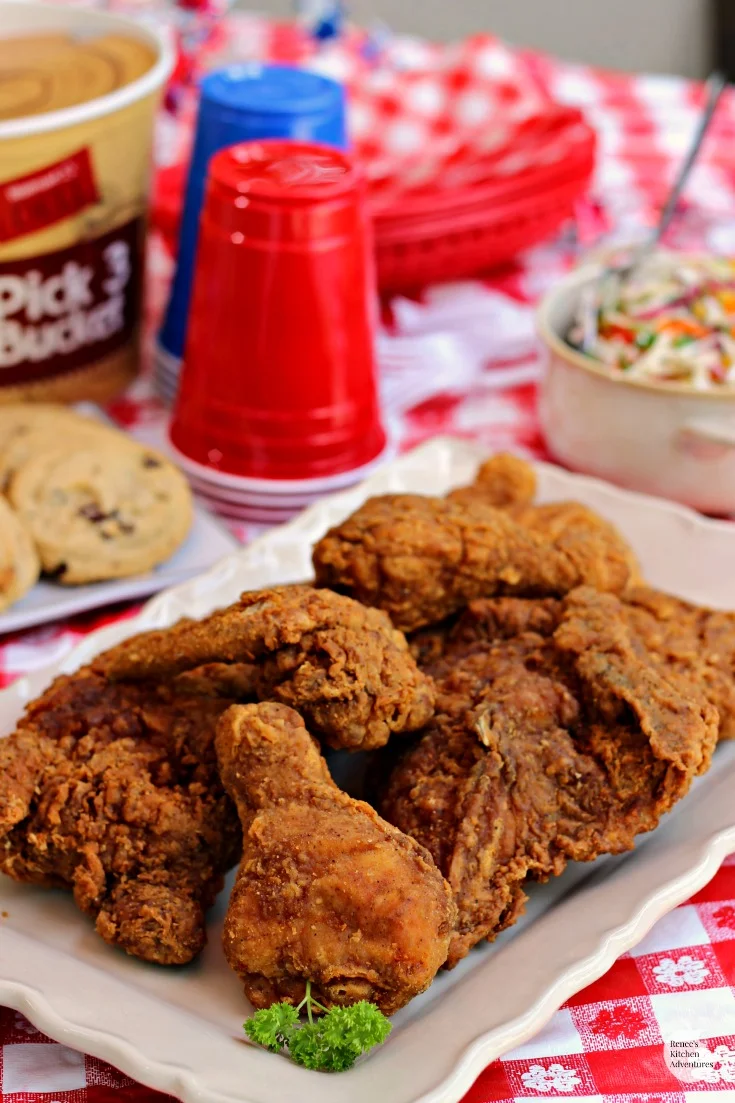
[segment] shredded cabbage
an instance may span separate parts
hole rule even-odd
[[[611,372],[628,378],[689,385],[697,391],[735,386],[735,261],[720,257],[691,256],[661,250],[642,261],[626,279],[610,273],[581,297],[577,313],[567,336],[570,344],[607,366]]]

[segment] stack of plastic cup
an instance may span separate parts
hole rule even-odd
[[[315,73],[285,66],[248,63],[212,72],[202,81],[201,96],[180,232],[177,265],[170,298],[156,352],[156,383],[161,396],[170,404],[175,396],[185,343],[195,263],[199,223],[209,162],[217,151],[240,142],[274,137],[321,142],[341,148],[347,147],[344,91],[339,84]]]
[[[371,240],[361,177],[347,153],[320,144],[272,141],[242,144],[216,154],[212,160],[201,221],[191,312],[182,375],[171,428],[171,444],[197,492],[225,515],[246,520],[280,521],[327,492],[355,483],[386,454],[386,436],[380,418],[374,352],[374,278]]]

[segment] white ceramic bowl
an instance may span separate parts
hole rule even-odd
[[[735,512],[735,390],[698,392],[683,384],[666,384],[611,376],[601,364],[570,347],[565,340],[582,288],[596,276],[598,270],[587,266],[572,273],[547,294],[538,311],[538,328],[546,365],[540,388],[540,419],[549,450],[555,458],[572,469],[604,478],[621,486],[676,500],[705,512],[723,514]]]

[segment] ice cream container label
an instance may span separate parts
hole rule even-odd
[[[45,379],[71,372],[94,359],[102,359],[125,347],[130,341],[137,323],[142,280],[143,218],[135,218],[103,235],[45,255],[0,264],[0,385]]]
[[[95,180],[89,150],[85,148],[63,159],[34,172],[0,184],[0,242],[7,242],[43,229],[78,213],[101,200]]]

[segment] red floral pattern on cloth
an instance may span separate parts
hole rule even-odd
[[[703,1103],[704,1091],[735,1100],[735,1087],[715,1069],[716,1078],[683,1085],[665,1063],[665,1043],[681,1036],[682,1025],[713,1053],[735,1049],[735,858],[728,858],[710,884],[656,925],[638,948],[620,958],[605,975],[569,1000],[530,1042],[487,1067],[463,1103],[520,1103],[527,1100],[585,1099],[586,1103]],[[662,195],[691,132],[702,89],[674,78],[618,76],[527,55],[524,60],[550,95],[564,104],[582,107],[601,139],[594,200],[580,213],[576,233],[584,242],[628,212],[650,211]],[[480,377],[462,394],[438,394],[398,417],[400,447],[409,448],[438,433],[451,433],[482,442],[490,450],[508,447],[529,456],[547,458],[537,419],[535,385],[540,366],[533,353],[512,362],[490,357]],[[156,1103],[164,1098],[97,1060],[54,1043],[14,1010],[0,1008],[0,1103]],[[735,251],[735,96],[728,94],[687,195],[694,208],[717,208],[721,217],[714,237],[709,216],[701,216],[698,232],[710,244]],[[105,623],[136,612],[130,606],[91,613],[71,621],[0,638],[0,686],[60,658],[87,633]],[[531,311],[538,296],[567,269],[574,255],[568,237],[537,249],[475,286],[504,296]],[[225,27],[224,38],[235,56],[283,56],[295,48],[292,36],[268,43],[268,36],[285,34],[253,16],[242,16]],[[159,423],[165,413],[144,381],[109,409],[123,427],[133,430]],[[149,331],[164,304],[170,262],[152,243],[147,300]],[[245,542],[257,531],[254,526],[237,526],[235,531]]]
[[[645,1042],[652,1043],[660,1040],[660,1033],[649,1001],[641,997],[624,1001],[609,1001],[601,1005],[591,1004],[576,1008],[571,1012],[573,1021],[589,1049],[609,1049],[613,1047],[626,1047]]]
[[[719,928],[723,928],[735,931],[735,908],[731,905],[723,905],[713,913],[713,917],[716,921]]]

